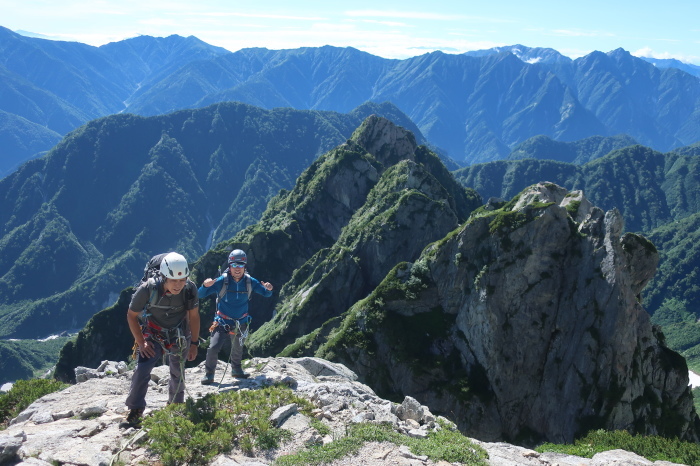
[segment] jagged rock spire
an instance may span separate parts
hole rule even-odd
[[[389,120],[375,115],[368,116],[360,127],[353,133],[351,140],[358,144],[380,161],[383,165],[388,166],[396,164],[401,160],[415,160],[416,143],[415,136],[409,131],[396,125]]]

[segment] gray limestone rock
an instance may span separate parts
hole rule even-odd
[[[9,434],[0,431],[0,464],[10,463],[17,458],[17,453],[25,440],[26,442],[26,434],[20,430]]]
[[[416,400],[410,396],[406,396],[403,401],[401,405],[396,409],[396,414],[398,418],[405,421],[411,419],[409,420],[421,421],[424,415],[423,406]]]
[[[309,400],[318,407],[316,413],[327,410],[321,421],[328,426],[332,433],[321,437],[308,417],[297,410],[297,406],[293,404],[279,408],[271,417],[271,421],[292,433],[292,440],[276,451],[259,452],[253,457],[243,456],[239,450],[217,456],[210,465],[271,465],[276,457],[297,451],[310,445],[328,444],[343,437],[348,425],[354,422],[382,422],[393,419],[392,425],[410,437],[425,438],[438,425],[419,424],[418,415],[425,419],[431,410],[411,398],[398,405],[376,396],[370,388],[356,380],[357,376],[345,366],[317,359],[310,364],[309,358],[255,358],[248,367],[250,378],[234,384],[222,361],[217,370],[224,374],[221,387],[200,385],[199,380],[204,370],[203,365],[185,370],[187,395],[199,398],[209,393],[228,390],[254,390],[281,378],[293,379],[296,394]],[[21,414],[7,430],[0,432],[0,464],[15,463],[20,465],[43,466],[52,464],[95,465],[123,464],[128,465],[151,464],[159,461],[148,449],[148,432],[118,428],[126,412],[124,404],[129,385],[129,376],[94,378],[41,398],[32,404],[31,415]],[[508,444],[492,444],[475,441],[490,453],[489,465],[531,465],[535,466],[609,464],[632,465],[650,464],[638,456],[621,451],[598,455],[592,460],[562,455],[542,454]],[[369,466],[386,464],[445,465],[412,453],[408,448],[388,443],[371,443],[361,449],[355,456],[338,460],[337,465],[363,464]],[[145,415],[166,405],[168,394],[151,387],[147,396],[148,408]],[[33,419],[36,413],[70,413],[91,413],[89,417],[53,415],[51,421],[38,423]],[[155,376],[167,380],[167,365],[154,368]],[[438,417],[439,422],[449,427],[451,421]],[[323,367],[324,376],[316,376],[319,367]],[[399,413],[408,421],[401,421],[392,411]],[[325,372],[332,367],[332,374]]]
[[[284,422],[288,417],[298,412],[298,405],[295,403],[287,405],[278,408],[274,411],[270,417],[270,421],[276,426],[278,426]]]

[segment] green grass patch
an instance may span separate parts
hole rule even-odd
[[[349,427],[347,436],[323,446],[314,446],[295,454],[281,457],[276,460],[274,464],[280,466],[299,466],[328,464],[338,459],[357,454],[364,444],[371,442],[389,442],[399,445],[407,445],[415,455],[424,455],[435,462],[442,461],[467,465],[484,465],[489,464],[485,461],[488,456],[485,450],[471,442],[468,438],[446,424],[441,423],[441,429],[430,433],[428,437],[424,439],[412,438],[394,431],[391,426],[384,424],[378,424],[360,423]]]
[[[268,450],[276,447],[284,440],[291,436],[291,432],[274,427],[268,419],[277,408],[293,403],[298,403],[300,411],[308,415],[313,407],[309,401],[294,395],[291,389],[282,385],[275,385],[258,390],[232,391],[216,394],[209,394],[196,401],[190,398],[183,404],[172,404],[144,419],[143,424],[152,442],[150,448],[158,454],[165,465],[178,465],[182,464],[199,465],[208,464],[211,459],[236,447],[240,448],[245,454],[252,454],[255,449]]]
[[[614,431],[596,430],[590,432],[584,437],[571,444],[556,444],[546,443],[536,448],[537,452],[554,452],[591,458],[597,453],[617,449],[621,449],[635,453],[651,461],[663,461],[691,465],[700,465],[700,445],[675,439],[653,436],[633,435],[623,430]]]

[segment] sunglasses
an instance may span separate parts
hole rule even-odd
[[[245,266],[245,264],[239,263],[230,263],[230,267],[235,268],[244,268]]]

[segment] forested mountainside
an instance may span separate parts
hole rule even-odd
[[[685,360],[666,346],[637,298],[657,268],[658,252],[642,235],[623,232],[623,216],[615,209],[606,212],[592,205],[580,191],[569,191],[552,183],[535,183],[507,203],[482,205],[477,192],[461,186],[433,153],[418,145],[411,133],[380,117],[368,117],[349,140],[326,153],[301,174],[293,187],[272,198],[260,221],[203,255],[195,265],[197,283],[213,273],[233,246],[247,248],[252,274],[277,286],[272,298],[254,300],[254,324],[259,327],[248,339],[252,355],[315,356],[341,362],[357,373],[361,381],[390,399],[412,396],[455,421],[461,431],[485,440],[506,440],[529,445],[544,441],[568,442],[592,428],[619,429],[698,441],[700,422],[694,408]],[[114,340],[113,328],[102,323],[122,319],[128,297],[126,290],[116,305],[99,313],[77,339],[63,347],[58,375],[69,378],[75,365],[129,353],[132,338],[120,337],[119,355],[84,351],[87,347],[103,351],[108,340]],[[204,319],[213,317],[212,300],[202,303]]]
[[[38,150],[48,150],[58,133],[62,135],[91,119],[115,113],[134,113],[149,116],[226,101],[238,101],[266,108],[285,107],[346,112],[366,102],[392,102],[413,121],[431,144],[442,149],[452,158],[465,164],[504,159],[517,144],[540,134],[565,143],[593,136],[627,135],[639,143],[663,151],[700,141],[700,79],[675,67],[660,68],[621,49],[605,53],[597,51],[573,61],[553,50],[515,46],[459,55],[436,52],[403,60],[384,59],[350,48],[325,47],[276,50],[254,48],[231,52],[213,47],[193,37],[170,36],[166,38],[140,37],[97,47],[25,37],[0,27],[0,89],[6,97],[0,105],[0,110],[16,116],[5,121],[13,127],[0,130],[0,135],[22,132],[32,137],[20,146],[18,140],[5,150],[30,157]]]
[[[516,146],[506,159],[511,160],[516,160],[530,158],[565,162],[580,165],[604,156],[612,151],[637,144],[635,140],[626,135],[608,136],[592,136],[581,140],[568,142],[556,141],[546,136],[538,135],[523,142]]]
[[[668,223],[688,216],[700,211],[700,158],[692,155],[683,155],[678,152],[662,153],[640,145],[635,145],[612,151],[603,157],[581,165],[550,160],[536,159],[510,160],[476,165],[456,170],[453,174],[466,186],[475,189],[485,200],[493,197],[510,199],[536,180],[551,180],[569,189],[581,189],[595,205],[605,209],[618,208],[625,218],[625,228],[629,231],[646,232]]]
[[[94,313],[113,303],[122,289],[137,281],[148,257],[157,253],[176,249],[193,262],[212,245],[233,235],[240,229],[258,220],[269,199],[283,188],[290,188],[299,174],[319,155],[347,139],[366,116],[376,113],[418,130],[392,105],[367,104],[348,114],[287,109],[265,110],[238,103],[227,103],[155,117],[116,115],[93,121],[68,135],[44,157],[24,164],[18,171],[0,181],[0,315],[0,337],[42,338],[53,332],[82,327]]]

